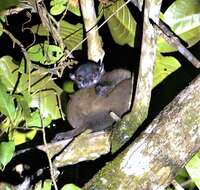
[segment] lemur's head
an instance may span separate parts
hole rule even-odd
[[[75,82],[79,89],[80,88],[89,88],[95,86],[101,79],[105,71],[104,70],[104,64],[100,62],[96,63],[91,61],[88,61],[87,63],[80,65],[76,71],[72,75],[70,72],[70,78],[75,81]]]

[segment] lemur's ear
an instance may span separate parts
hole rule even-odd
[[[99,69],[100,73],[104,73],[105,72],[104,67],[104,65],[101,59],[99,59],[99,62],[98,60],[97,64],[99,67]]]
[[[69,73],[69,76],[71,80],[75,80],[76,76],[75,78],[75,74]]]
[[[103,63],[101,59],[99,59],[97,63],[98,65],[102,65]]]

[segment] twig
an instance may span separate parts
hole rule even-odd
[[[176,190],[184,190],[184,188],[175,180],[174,180],[170,183],[173,185],[175,189]]]
[[[48,147],[47,140],[46,142],[46,137],[45,128],[43,123],[43,119],[41,115],[41,112],[40,115],[39,113],[40,117],[42,129],[43,140],[45,148],[45,152],[46,152],[49,164],[50,169],[50,173],[51,177],[55,190],[59,190],[58,189],[56,182],[55,175],[54,169],[55,170],[52,163],[50,153]]]
[[[60,48],[63,50],[65,49],[65,46],[63,41],[58,30],[58,25],[56,21],[54,19],[48,12],[46,8],[44,3],[43,2],[37,3],[37,5],[38,13],[41,19],[43,26],[47,27],[49,32],[50,32],[55,42],[56,45],[58,43]],[[52,24],[53,23],[55,24]]]
[[[192,179],[191,178],[189,179],[188,180],[181,183],[181,186],[185,187],[186,186],[192,183],[194,183]]]
[[[158,35],[162,37],[171,45],[175,48],[189,61],[197,68],[200,68],[200,61],[185,47],[184,46],[178,38],[179,37],[176,37],[164,23],[160,19],[159,25],[153,23],[154,28],[155,28]]]

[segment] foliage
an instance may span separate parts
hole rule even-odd
[[[50,2],[51,6],[50,13],[53,15],[58,15],[64,12],[65,11],[69,11],[73,13],[78,16],[80,16],[81,15],[80,10],[78,5],[78,1],[74,1],[74,4],[73,1],[63,0],[51,0],[51,4]]]
[[[108,19],[108,26],[109,28],[114,41],[120,45],[128,44],[128,45],[132,47],[134,46],[135,34],[136,27],[136,23],[132,15],[127,6],[125,6],[120,10],[118,11],[119,8],[124,4],[124,0],[119,0],[121,1],[117,1],[111,5],[108,6],[104,8],[104,15],[105,19]],[[108,18],[114,13],[116,13],[110,19]]]
[[[42,64],[48,65],[55,64],[63,55],[63,53],[60,47],[53,45],[49,45],[48,42],[45,41],[44,44],[39,44],[33,45],[30,49],[29,47],[28,51],[31,61],[38,62]]]
[[[188,173],[193,181],[200,190],[200,152],[199,152],[195,155],[194,155],[192,159],[187,163],[186,167],[185,167]]]
[[[78,46],[77,46],[81,41],[83,38],[83,24],[80,23],[76,24],[72,24],[68,22],[64,21],[61,21],[60,24],[60,34],[63,39],[65,45],[68,50],[71,50],[76,47],[76,50],[82,49],[82,44],[81,44]],[[41,25],[38,26],[36,25],[32,27],[32,32],[37,34],[41,36],[48,36],[48,33],[47,28],[46,28]]]
[[[19,2],[19,0],[1,0],[0,3],[0,12],[5,10],[13,6],[16,6]]]
[[[0,145],[0,169],[3,170],[4,168],[10,160],[11,160],[15,150],[15,146],[13,141],[9,141],[11,142],[1,142]]]
[[[188,4],[188,1],[184,0],[177,0],[166,10],[163,16],[163,20],[168,24],[173,31],[177,35],[187,42],[189,46],[190,47],[199,41],[200,27],[200,1],[198,0],[191,0]],[[159,38],[158,41],[158,47],[159,51],[164,52],[171,52],[176,50],[164,41],[164,39]]]
[[[1,100],[0,109],[1,113],[7,116],[1,124],[1,131],[6,132],[12,130],[12,134],[9,138],[14,140],[14,142],[21,142],[21,140],[15,139],[17,130],[15,129],[23,122],[25,122],[24,126],[25,128],[36,127],[41,127],[41,116],[43,119],[43,125],[45,126],[49,125],[52,120],[60,118],[60,112],[57,100],[57,96],[63,91],[51,80],[51,77],[42,73],[38,71],[33,71],[31,75],[31,82],[29,79],[29,74],[21,72],[22,68],[15,64],[10,56],[5,56],[0,58],[0,87],[1,91],[0,94]],[[31,90],[29,93],[28,86],[30,84]]]
[[[82,190],[73,184],[68,184],[64,186],[63,186],[61,190]]]

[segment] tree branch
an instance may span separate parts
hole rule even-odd
[[[200,91],[200,74],[192,83],[192,84],[185,89],[158,115],[148,127],[133,144],[132,144],[114,160],[108,164],[86,185],[84,189],[109,189],[125,189],[142,190],[157,189],[161,190],[168,186],[174,178],[178,168],[182,167],[191,157],[194,153],[200,149],[200,101],[199,97]]]
[[[118,122],[113,133],[112,152],[116,151],[126,142],[130,139],[137,129],[143,122],[146,118],[148,114],[149,105],[151,97],[151,93],[153,82],[153,70],[156,57],[156,34],[154,29],[150,22],[151,18],[155,23],[159,23],[159,17],[162,0],[145,0],[144,14],[143,27],[143,32],[141,52],[138,77],[134,101],[133,106],[130,113],[123,118],[121,122]]]
[[[88,55],[88,59],[91,60],[98,62],[99,60],[103,60],[104,55],[104,51],[102,48],[102,41],[98,33],[97,26],[97,21],[96,14],[94,6],[94,1],[92,0],[80,0],[80,5],[82,13],[84,23],[87,36]]]

